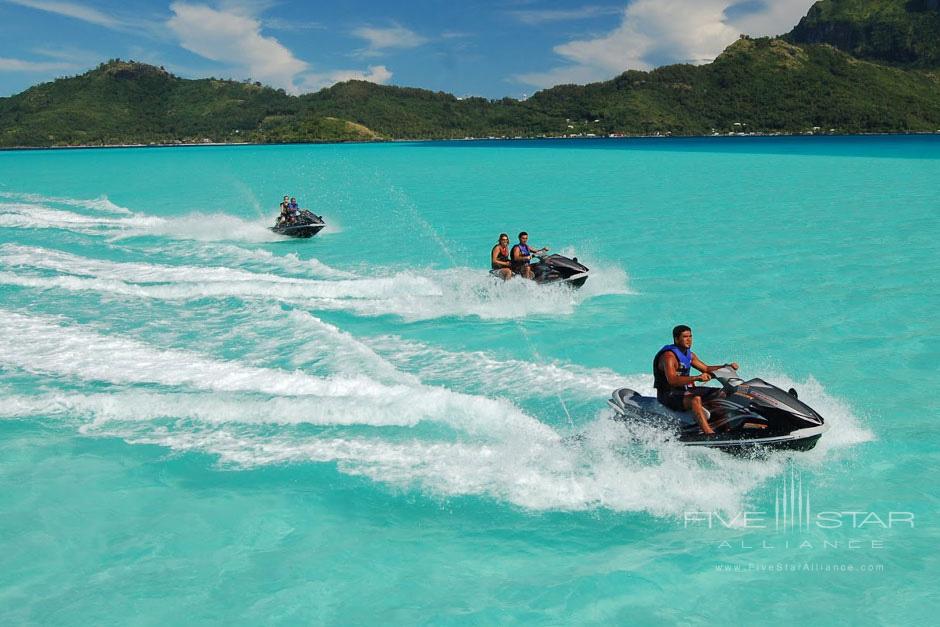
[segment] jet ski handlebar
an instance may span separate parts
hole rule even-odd
[[[735,389],[745,381],[739,377],[736,370],[728,365],[726,365],[711,372],[711,375],[720,382],[727,389]]]

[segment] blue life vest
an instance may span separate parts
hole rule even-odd
[[[654,388],[665,391],[674,388],[668,382],[666,375],[659,366],[660,357],[667,352],[672,352],[676,357],[680,365],[679,372],[679,376],[691,376],[692,356],[691,350],[685,352],[674,344],[670,344],[663,347],[657,352],[653,360]],[[692,387],[692,384],[687,384],[677,389],[682,389]]]
[[[525,260],[515,260],[511,252],[510,257],[511,257],[510,261],[513,272],[520,272],[529,262]],[[531,257],[531,252],[527,245],[519,243],[514,246],[512,250],[518,249],[521,255],[524,256]]]

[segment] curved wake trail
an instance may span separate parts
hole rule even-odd
[[[220,211],[212,213],[195,212],[182,216],[144,220],[129,225],[125,232],[118,235],[118,239],[145,236],[154,236],[172,239],[205,242],[216,242],[235,241],[255,243],[266,243],[284,241],[284,237],[276,234],[269,230],[274,219],[245,220]]]
[[[51,381],[75,379],[108,383],[114,390],[91,395],[61,391],[6,398],[0,417],[39,416],[84,417],[80,430],[89,435],[119,437],[130,443],[156,444],[180,451],[201,451],[217,456],[222,463],[243,467],[290,463],[336,463],[339,471],[445,498],[472,495],[496,499],[534,510],[577,510],[603,508],[672,517],[686,510],[740,509],[750,490],[783,471],[787,457],[758,461],[734,459],[714,451],[691,451],[658,431],[628,430],[602,413],[576,438],[567,438],[503,400],[479,397],[410,381],[390,386],[362,376],[315,377],[302,372],[255,367],[180,350],[159,348],[131,339],[111,336],[61,319],[0,310],[0,367],[33,373]],[[324,322],[319,337],[333,337],[330,353],[351,355],[347,367],[384,358],[357,339]],[[421,424],[441,424],[464,436],[414,430]],[[328,427],[317,436],[296,427]],[[311,323],[310,314],[293,311],[299,322]],[[344,426],[357,429],[344,435],[335,431]],[[810,390],[809,402],[818,402]],[[408,431],[385,432],[393,427]]]
[[[279,255],[265,249],[251,249],[232,244],[220,244],[209,243],[196,247],[185,245],[165,246],[155,251],[161,253],[170,252],[175,258],[192,259],[208,264],[216,264],[227,261],[226,265],[245,266],[259,265],[269,272],[274,271],[291,275],[299,275],[309,277],[333,279],[352,279],[359,278],[356,273],[332,267],[314,258],[303,258],[294,252]]]
[[[100,212],[127,215],[134,214],[130,209],[114,204],[106,195],[93,199],[77,199],[58,197],[49,197],[38,194],[10,192],[0,192],[0,197],[30,203],[34,205],[49,204],[55,204],[78,207]]]
[[[97,260],[54,250],[6,244],[0,247],[0,264],[17,272],[0,272],[0,283],[34,288],[107,293],[133,297],[183,301],[210,298],[272,299],[320,310],[346,311],[363,316],[393,315],[412,321],[451,317],[478,317],[484,319],[510,319],[536,315],[570,314],[582,301],[601,294],[626,293],[626,287],[615,280],[611,289],[604,290],[602,281],[595,290],[573,290],[561,285],[543,286],[520,280],[502,282],[476,270],[460,269],[421,272],[407,271],[387,276],[360,278],[309,279],[223,267],[181,266]],[[56,276],[36,275],[40,269],[56,272]]]
[[[386,335],[364,341],[374,350],[401,369],[413,372],[423,380],[430,380],[443,384],[452,389],[485,389],[491,393],[516,397],[534,397],[553,393],[585,399],[602,399],[613,390],[620,387],[636,387],[645,381],[643,376],[626,377],[606,368],[587,368],[557,361],[535,365],[528,361],[501,358],[486,351],[453,351],[414,341],[408,341],[396,336]]]
[[[388,414],[407,425],[426,421],[439,422],[473,435],[519,430],[528,437],[556,439],[557,435],[548,427],[525,415],[508,402],[466,395],[435,387],[416,385],[383,385],[365,377],[317,377],[298,371],[290,372],[219,360],[179,349],[158,349],[132,339],[105,335],[83,326],[64,324],[62,320],[45,316],[31,316],[0,310],[0,366],[19,369],[30,373],[123,385],[154,384],[167,387],[216,392],[266,394],[270,397],[313,397],[329,416],[350,412],[361,415],[376,411]]]
[[[133,216],[119,218],[85,214],[51,208],[41,205],[18,203],[0,203],[0,227],[32,229],[63,229],[89,235],[112,235],[132,229],[142,229],[159,223],[162,218]]]
[[[222,212],[210,213],[192,213],[182,216],[164,218],[131,211],[113,204],[105,198],[89,201],[73,199],[56,199],[14,194],[8,194],[13,201],[0,203],[0,227],[27,229],[60,229],[88,235],[105,235],[113,239],[153,236],[173,239],[206,242],[238,241],[256,243],[267,243],[284,241],[283,237],[269,231],[270,220],[245,220]],[[92,214],[80,213],[50,206],[56,204],[91,210]],[[113,217],[101,214],[119,214],[124,217]]]

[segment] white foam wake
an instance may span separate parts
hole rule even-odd
[[[236,241],[258,243],[280,241],[285,238],[268,230],[274,219],[245,220],[222,212],[207,213],[203,212],[194,212],[184,215],[157,219],[132,225],[119,237],[157,236],[175,239],[205,242]]]
[[[342,472],[444,498],[473,495],[499,500],[534,510],[578,510],[604,508],[619,511],[645,511],[658,516],[676,516],[685,511],[740,511],[748,492],[783,471],[786,461],[782,458],[761,461],[737,460],[713,451],[694,451],[670,441],[652,439],[635,445],[619,425],[604,419],[582,441],[569,442],[513,437],[485,443],[418,439],[399,441],[374,437],[302,437],[286,434],[274,436],[250,435],[230,424],[213,428],[176,430],[168,428],[155,429],[146,424],[112,424],[94,429],[95,433],[119,437],[133,443],[158,444],[175,450],[208,452],[219,457],[221,463],[244,467],[291,463],[336,463]]]
[[[223,213],[205,213],[197,212],[175,217],[160,217],[127,211],[115,205],[108,206],[109,200],[93,201],[68,201],[61,204],[95,210],[94,214],[84,214],[48,206],[48,202],[44,203],[19,201],[0,204],[0,227],[31,229],[62,229],[90,235],[106,235],[114,239],[147,236],[159,236],[174,239],[208,242],[237,241],[261,243],[281,241],[285,238],[272,232],[268,228],[272,221],[263,219],[252,221],[243,219]],[[126,217],[117,218],[100,215],[101,211],[122,214]]]
[[[53,204],[79,207],[107,213],[129,215],[133,213],[130,209],[117,205],[110,201],[108,197],[104,195],[94,199],[78,199],[59,197],[50,197],[37,194],[10,192],[0,192],[0,198],[5,198],[22,201],[34,204]]]
[[[211,265],[222,263],[233,265],[257,264],[282,274],[297,275],[320,278],[358,278],[355,273],[330,266],[314,258],[303,258],[295,252],[277,254],[265,249],[251,249],[232,244],[220,244],[206,243],[201,246],[181,245],[162,247],[158,252],[171,252],[174,257],[193,259]]]
[[[0,282],[27,287],[106,292],[145,298],[181,300],[207,298],[275,299],[315,309],[348,311],[365,316],[395,315],[410,320],[473,316],[486,319],[508,319],[539,315],[556,315],[570,313],[585,299],[605,293],[627,293],[624,285],[603,292],[601,281],[597,290],[574,290],[562,285],[541,286],[521,279],[504,282],[479,271],[468,269],[409,271],[369,278],[318,280],[252,272],[221,267],[176,266],[142,263],[123,263],[91,259],[53,250],[5,245],[0,250],[0,262],[18,272],[0,272]],[[22,270],[48,269],[67,276],[31,276]]]
[[[63,229],[85,234],[98,235],[104,234],[112,235],[135,229],[144,230],[160,222],[160,218],[133,215],[119,218],[96,215],[91,215],[47,207],[42,205],[18,203],[0,203],[0,227],[35,229]]]
[[[525,415],[507,401],[470,396],[435,387],[409,384],[383,385],[363,376],[316,377],[302,372],[253,367],[236,362],[219,360],[179,349],[159,349],[129,338],[105,335],[83,326],[64,324],[61,319],[44,316],[30,316],[0,309],[0,366],[19,369],[34,374],[73,378],[85,381],[100,381],[119,385],[150,384],[183,389],[230,393],[258,393],[281,397],[315,397],[324,415],[335,416],[350,412],[360,415],[375,412],[391,415],[409,425],[424,421],[439,422],[473,435],[485,435],[521,429],[530,437],[556,439],[556,435],[550,428]]]
[[[544,364],[503,357],[484,351],[452,351],[415,341],[408,341],[396,336],[386,335],[365,341],[369,346],[398,367],[416,373],[421,379],[441,382],[453,389],[484,389],[489,393],[518,397],[539,397],[553,394],[579,397],[585,399],[602,398],[616,388],[646,384],[644,375],[627,377],[607,368],[589,368],[556,360]]]
[[[259,273],[222,266],[207,267],[203,266],[171,265],[131,262],[114,262],[89,258],[52,249],[40,248],[3,243],[0,247],[0,264],[17,269],[45,269],[64,274],[89,276],[108,280],[132,283],[220,283],[261,282],[296,284],[311,283],[309,279],[288,277],[278,274]]]
[[[756,462],[727,458],[716,452],[693,452],[656,434],[636,444],[620,425],[605,419],[595,422],[582,439],[567,441],[520,432],[496,431],[493,438],[471,441],[384,437],[380,435],[336,437],[331,430],[315,437],[283,429],[291,425],[413,426],[405,418],[384,412],[356,414],[318,412],[312,401],[277,398],[268,401],[224,394],[163,393],[130,391],[95,395],[54,394],[35,397],[12,397],[0,409],[0,415],[8,418],[28,416],[88,417],[81,429],[86,435],[116,437],[133,444],[155,444],[179,451],[197,451],[217,456],[222,463],[242,468],[291,463],[336,463],[342,472],[402,488],[415,489],[434,497],[481,496],[536,510],[578,510],[602,508],[620,511],[645,511],[658,516],[675,516],[686,510],[738,509],[749,490],[781,471],[783,460]],[[264,426],[281,426],[278,432]]]
[[[181,451],[201,451],[217,456],[223,463],[244,467],[285,463],[332,462],[343,472],[441,497],[477,495],[539,510],[608,508],[619,511],[645,511],[658,516],[675,516],[684,511],[741,510],[752,490],[784,471],[789,457],[778,454],[764,460],[737,459],[715,451],[693,450],[650,428],[630,428],[610,420],[602,409],[577,438],[566,438],[505,402],[414,383],[386,386],[366,377],[317,378],[304,373],[253,367],[174,349],[162,349],[44,316],[29,316],[0,309],[0,367],[39,374],[46,382],[64,377],[108,382],[115,391],[93,394],[58,392],[4,398],[0,417],[41,416],[86,417],[81,428],[86,434],[119,437],[131,443],[157,444]],[[870,437],[843,404],[830,397],[811,380],[796,384],[805,400],[825,414],[833,428],[816,450],[793,457],[802,465],[821,463],[828,451]],[[339,329],[323,324],[315,333],[331,340],[323,350],[349,354],[348,368],[382,358]],[[472,439],[429,439],[425,433],[354,433],[339,437],[334,428],[344,426],[360,429],[411,428],[421,424],[442,423]],[[647,374],[628,377],[641,392],[649,393],[651,381]],[[331,428],[318,436],[291,428],[296,424]],[[294,321],[301,325],[317,321],[299,312]],[[791,383],[784,378],[773,379],[782,386]]]

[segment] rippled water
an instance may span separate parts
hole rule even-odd
[[[0,606],[13,622],[75,623],[180,622],[680,622],[809,620],[923,622],[936,612],[938,417],[932,350],[938,336],[940,141],[932,137],[871,137],[444,143],[0,152],[0,576]],[[651,392],[650,359],[680,321],[695,328],[696,350],[707,362],[739,361],[743,374],[791,386],[832,426],[812,452],[747,459],[682,448],[667,435],[611,422],[604,400],[616,386]],[[582,290],[492,280],[485,271],[497,233],[524,230],[535,244],[578,257],[593,270]],[[266,230],[284,193],[324,215],[330,227],[312,240],[285,240]],[[805,501],[808,518],[793,527],[793,504]],[[864,512],[812,519],[812,512]],[[902,589],[905,602],[884,604]]]

